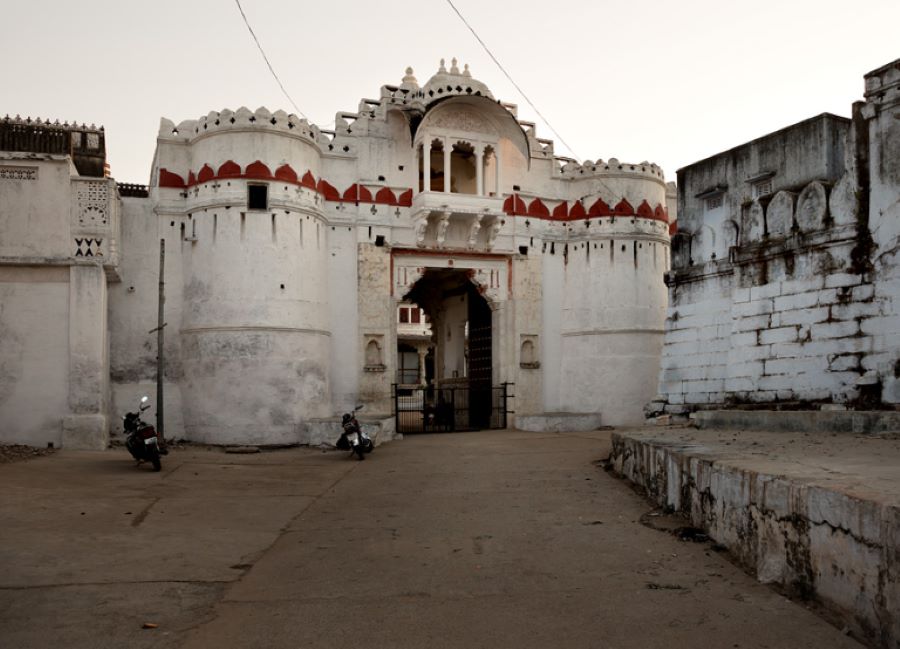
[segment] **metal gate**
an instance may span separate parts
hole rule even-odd
[[[510,391],[512,383],[504,383],[499,386],[476,386],[470,385],[443,387],[405,387],[394,384],[392,390],[397,432],[405,434],[414,433],[457,432],[484,429],[506,429],[509,399],[513,397]]]

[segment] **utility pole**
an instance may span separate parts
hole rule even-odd
[[[158,354],[157,361],[157,394],[156,427],[160,440],[165,444],[164,423],[164,389],[163,385],[165,364],[164,359],[164,322],[165,288],[164,275],[165,253],[165,239],[160,238],[159,284],[158,316],[157,337]]]

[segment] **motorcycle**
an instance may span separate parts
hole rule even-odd
[[[166,453],[154,427],[142,421],[140,417],[141,413],[150,407],[149,398],[145,396],[141,398],[138,412],[129,412],[123,417],[124,423],[124,431],[126,435],[125,446],[139,464],[148,460],[152,465],[154,471],[161,471],[161,455]]]
[[[374,442],[362,429],[356,417],[356,413],[363,408],[363,405],[357,405],[351,413],[345,413],[342,418],[342,424],[343,430],[336,444],[338,449],[351,451],[351,456],[355,454],[359,460],[365,460],[365,454],[371,453],[374,449]]]

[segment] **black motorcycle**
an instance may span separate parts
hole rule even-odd
[[[125,446],[139,464],[146,461],[151,463],[154,471],[161,471],[161,461],[160,456],[166,452],[160,442],[157,432],[153,426],[142,421],[140,417],[141,413],[150,407],[149,398],[145,396],[140,400],[139,411],[126,413],[124,417],[124,431],[126,435]]]
[[[363,405],[359,405],[350,413],[345,413],[342,418],[342,426],[343,430],[336,444],[337,448],[343,450],[351,450],[351,455],[355,454],[359,460],[365,459],[365,454],[371,453],[374,448],[374,443],[362,429],[356,417],[356,412],[362,409]]]

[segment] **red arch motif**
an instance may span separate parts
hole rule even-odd
[[[383,187],[375,194],[375,202],[381,204],[390,205],[392,206],[397,204],[397,199],[393,191],[387,187]]]
[[[204,183],[214,179],[215,177],[215,173],[213,169],[208,164],[204,164],[200,170],[197,175],[197,183]]]
[[[634,209],[630,203],[624,198],[614,207],[614,216],[634,216]]]
[[[159,168],[159,179],[158,181],[159,187],[178,188],[185,188],[185,181],[181,176],[175,173],[171,172],[164,168]]]
[[[608,204],[605,203],[602,198],[598,198],[589,209],[588,216],[593,217],[611,216],[612,212]]]
[[[277,168],[274,175],[276,179],[293,183],[298,183],[298,178],[297,174],[289,164],[284,164]]]
[[[539,198],[535,198],[528,206],[528,216],[531,216],[539,218],[549,218],[550,214],[549,210],[543,202]]]
[[[228,160],[220,166],[217,173],[217,178],[237,178],[241,176],[241,167],[232,160]]]
[[[642,202],[637,209],[637,216],[650,219],[654,218],[654,214],[652,209],[646,199],[642,201]]]
[[[585,218],[587,215],[583,204],[580,200],[574,202],[569,212],[569,218],[574,219]]]
[[[552,213],[552,218],[555,219],[564,220],[568,218],[569,214],[568,205],[566,201],[564,201],[557,205],[554,209]]]
[[[271,171],[265,164],[258,160],[247,166],[244,176],[248,178],[263,180],[269,180],[274,178]]]

